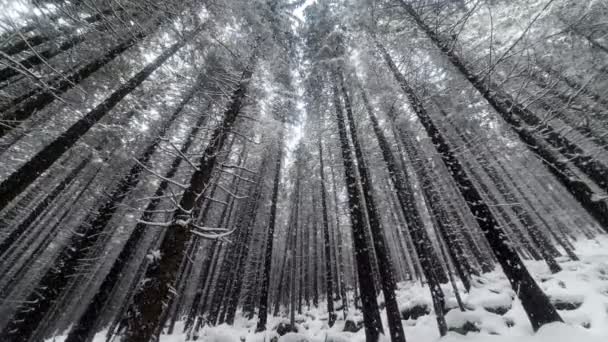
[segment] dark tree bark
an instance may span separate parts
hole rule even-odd
[[[297,252],[297,240],[299,240],[299,227],[300,193],[301,167],[301,160],[296,160],[297,165],[296,178],[296,183],[294,189],[294,202],[293,221],[291,227],[290,226],[291,234],[287,236],[290,240],[288,246],[287,245],[288,251],[286,260],[289,265],[289,297],[288,301],[290,318],[290,323],[289,330],[296,332],[295,320],[296,306],[296,296]]]
[[[219,293],[215,294],[210,305],[210,309],[207,317],[208,322],[213,325],[221,323],[220,311],[225,297],[230,286],[230,277],[235,267],[235,261],[237,260],[238,246],[242,244],[246,233],[246,229],[239,229],[236,234],[235,243],[230,245],[224,257],[215,286]],[[229,206],[226,206],[221,216],[221,227],[228,227],[235,207],[235,198],[231,196],[229,202]],[[243,165],[246,161],[246,149],[242,149],[238,160],[237,165]],[[238,177],[234,177],[230,189],[239,189],[241,179]],[[234,228],[240,228],[238,225]]]
[[[545,124],[533,113],[516,102],[507,94],[468,67],[455,52],[452,48],[452,44],[441,39],[437,33],[425,23],[412,7],[404,0],[398,0],[416,24],[440,50],[454,66],[475,88],[508,124],[530,150],[539,157],[549,170],[573,195],[590,214],[608,231],[608,203],[604,201],[594,201],[593,195],[595,193],[591,187],[578,177],[568,162],[563,161],[552,149],[548,144],[552,146],[604,190],[608,192],[608,168],[600,162],[587,154],[579,147],[568,139]]]
[[[383,331],[376,296],[377,292],[373,277],[372,259],[373,247],[369,245],[366,232],[366,221],[364,211],[363,199],[359,189],[359,181],[356,175],[357,171],[353,157],[353,153],[350,146],[338,87],[340,83],[339,71],[334,71],[332,83],[333,93],[333,102],[339,134],[348,198],[355,257],[361,298],[365,329],[366,341],[376,342]]]
[[[252,265],[251,270],[248,274],[247,280],[244,284],[246,285],[246,290],[243,295],[243,304],[242,308],[244,316],[252,320],[255,314],[256,303],[259,303],[258,291],[259,287],[260,269],[262,269],[264,244],[265,236],[265,230],[257,234],[257,241],[260,247],[260,251],[256,255],[252,257]]]
[[[360,179],[361,177],[361,185],[374,246],[375,253],[378,261],[378,266],[381,286],[384,297],[391,339],[394,342],[405,341],[405,337],[401,320],[401,316],[395,294],[396,284],[394,275],[395,271],[389,253],[384,231],[373,194],[373,187],[361,146],[355,124],[351,103],[342,74],[338,74],[348,120],[350,135],[353,143]],[[435,286],[432,291],[433,301],[438,304],[443,308],[443,293],[437,294]],[[442,311],[438,311],[437,314],[439,326],[446,326]]]
[[[239,82],[231,97],[228,107],[224,113],[223,120],[212,132],[209,144],[205,149],[198,163],[197,169],[192,175],[188,185],[183,194],[159,249],[162,257],[149,265],[145,276],[148,280],[141,285],[134,297],[130,312],[127,319],[128,327],[124,338],[125,342],[146,341],[156,338],[155,334],[161,322],[162,314],[165,309],[164,305],[169,302],[173,296],[170,290],[174,284],[177,277],[177,270],[185,252],[185,248],[192,234],[189,230],[192,212],[205,188],[210,180],[217,160],[218,154],[222,149],[227,136],[230,132],[241,110],[254,69],[257,59],[257,46],[256,46],[242,74]]]
[[[277,153],[275,161],[275,166],[273,186],[270,213],[268,221],[268,228],[266,234],[266,245],[264,251],[263,258],[264,262],[259,301],[258,320],[256,330],[258,332],[266,330],[268,311],[268,296],[270,284],[270,275],[272,263],[272,255],[274,236],[278,195],[283,155],[284,141],[284,127],[280,127],[277,148]]]
[[[381,128],[370,104],[364,89],[360,87],[361,95],[369,117],[384,160],[387,166],[388,173],[395,188],[401,211],[405,219],[413,240],[416,251],[422,264],[423,271],[429,283],[430,290],[436,306],[444,308],[444,296],[440,286],[443,279],[439,279],[439,275],[431,273],[440,263],[433,249],[432,244],[424,227],[424,224],[415,205],[416,201],[412,187],[406,170],[400,170],[389,143]],[[446,325],[443,321],[439,326]]]
[[[234,271],[235,275],[235,280],[232,285],[230,293],[228,297],[229,301],[227,304],[226,322],[233,325],[235,317],[244,277],[241,276],[245,268],[246,262],[249,255],[250,247],[252,240],[253,229],[261,202],[263,178],[266,172],[267,157],[265,157],[258,176],[258,182],[251,198],[246,214],[239,225],[240,229],[246,229],[247,231],[243,244],[240,248],[239,257],[236,267]]]
[[[47,35],[39,33],[32,34],[28,34],[37,29],[38,25],[37,23],[32,23],[12,32],[4,34],[0,41],[4,41],[7,36],[19,36],[19,39],[15,42],[1,48],[0,51],[10,56],[15,55],[54,39],[59,38],[63,34],[68,34],[76,30],[77,27],[72,26],[59,29],[59,35]],[[98,22],[107,15],[116,14],[112,8],[108,10],[104,10],[99,13],[90,15],[82,20],[84,23],[91,24]],[[61,18],[61,13],[49,16],[49,21],[55,21],[58,19],[69,19],[67,18]]]
[[[291,239],[293,234],[292,231],[295,225],[296,209],[296,192],[292,196],[290,215],[288,222],[288,227],[286,232],[285,241],[285,248],[283,252],[283,263],[280,268],[280,273],[278,279],[278,287],[276,293],[274,305],[274,310],[273,315],[278,316],[280,312],[280,308],[283,297],[283,293],[285,281],[285,274],[288,267],[289,261],[288,257],[289,255]]]
[[[327,296],[328,323],[329,327],[332,327],[336,319],[336,315],[334,311],[333,288],[333,282],[331,252],[331,245],[329,227],[328,213],[324,172],[323,153],[322,143],[319,135],[318,146],[320,169],[321,201],[323,224],[323,237],[325,253],[326,288]]]
[[[509,280],[513,289],[518,295],[535,331],[546,323],[563,321],[556,310],[529,273],[518,254],[513,249],[505,233],[500,226],[466,171],[461,164],[441,133],[437,128],[424,107],[421,101],[407,82],[405,78],[399,71],[385,48],[377,41],[378,47],[385,61],[397,82],[404,92],[410,102],[411,107],[418,117],[427,134],[436,148],[465,200],[467,205],[476,218],[506,276]]]
[[[335,175],[333,163],[333,157],[331,161],[330,169],[332,185],[332,189],[334,209],[334,214],[336,221],[337,249],[337,259],[340,284],[342,303],[343,307],[344,317],[346,317],[348,310],[348,299],[346,291],[345,278],[345,267],[344,263],[343,246],[341,228],[340,216],[340,212],[338,204],[338,200],[337,183],[335,179]]]
[[[528,211],[518,205],[513,205],[510,208],[520,222],[522,227],[526,228],[531,239],[538,249],[540,255],[546,262],[551,272],[556,273],[562,270],[560,266],[555,259],[553,253],[559,253],[542,234]],[[519,203],[511,189],[493,166],[486,162],[479,162],[479,164],[493,182],[508,203]],[[451,126],[461,140],[470,148],[473,146],[471,140],[456,125],[452,124]],[[439,103],[435,100],[433,101],[444,118],[448,118],[448,114],[444,112]],[[528,251],[533,251],[535,246],[528,246]],[[522,239],[526,239],[525,238],[522,231]],[[480,183],[484,181],[480,179]]]
[[[318,241],[318,222],[316,216],[312,218],[313,246],[314,251],[313,256],[313,293],[312,298],[313,302],[313,306],[318,307],[319,305],[319,299],[320,297],[318,280],[319,278],[319,269],[318,264],[319,260],[318,255],[319,246]],[[317,202],[314,193],[310,196],[312,196],[312,207],[314,212],[317,212]]]
[[[16,284],[24,278],[33,262],[39,258],[43,252],[57,235],[66,217],[74,212],[74,206],[81,198],[85,194],[99,172],[100,168],[97,168],[79,188],[74,195],[73,198],[69,198],[60,204],[65,207],[70,208],[62,212],[56,212],[57,217],[51,222],[50,218],[40,223],[51,226],[44,232],[40,243],[31,251],[27,257],[18,262],[20,256],[22,256],[22,251],[18,250],[11,251],[10,255],[4,255],[5,261],[0,270],[0,274],[3,274],[0,292],[0,297],[4,298]],[[24,241],[24,243],[31,243],[31,241]]]
[[[211,270],[213,262],[218,251],[219,241],[216,240],[209,246],[207,255],[201,267],[201,271],[197,281],[197,289],[184,325],[184,332],[187,333],[188,339],[191,337],[192,329],[197,323],[201,301],[204,294],[204,285],[211,276]]]
[[[52,165],[84,135],[88,132],[93,125],[98,122],[116,106],[124,97],[128,95],[134,90],[168,59],[171,57],[194,36],[202,31],[203,27],[200,27],[183,39],[174,44],[166,50],[152,62],[134,76],[127,82],[122,85],[113,93],[101,103],[74,124],[71,127],[52,142],[46,146],[0,184],[0,208],[3,208],[22,191],[38,178],[40,174]]]
[[[0,256],[4,255],[4,254],[13,243],[15,243],[30,226],[62,192],[79,174],[89,163],[92,158],[89,156],[81,161],[65,178],[52,189],[20,223],[15,229],[10,232],[0,244]]]
[[[87,217],[83,224],[79,226],[71,240],[72,244],[61,253],[54,268],[42,278],[40,286],[28,299],[36,304],[32,306],[26,305],[19,311],[11,322],[9,335],[13,335],[15,339],[27,339],[28,335],[51,307],[52,303],[63,291],[67,285],[79,262],[97,242],[105,228],[121,203],[138,183],[144,169],[143,165],[147,164],[151,157],[157,149],[161,141],[161,137],[158,137],[148,146],[125,177],[121,179],[107,201],[94,214]],[[172,124],[176,120],[184,106],[192,97],[196,88],[195,86],[175,110],[170,118],[163,126],[160,133],[162,137],[167,133]]]
[[[43,108],[55,100],[59,96],[72,88],[77,84],[105,66],[110,62],[148,35],[150,31],[143,31],[132,36],[114,47],[99,58],[92,61],[66,76],[58,76],[49,82],[49,86],[53,89],[35,89],[16,97],[6,104],[0,107],[1,119],[9,123],[0,127],[0,138],[9,132],[23,121],[27,119],[37,111]]]
[[[85,34],[81,34],[73,37],[55,47],[54,46],[46,50],[33,55],[20,61],[18,67],[25,69],[29,69],[40,64],[44,61],[72,48],[77,45],[86,40]],[[0,82],[3,82],[20,73],[13,67],[7,67],[0,70]]]
[[[405,130],[400,129],[396,129],[396,119],[393,111],[389,111],[388,115],[394,127],[394,134],[400,138],[413,166],[414,171],[421,183],[422,190],[427,200],[432,213],[438,218],[438,228],[447,240],[454,243],[453,247],[448,248],[457,252],[460,260],[458,264],[462,264],[466,269],[467,273],[479,275],[479,272],[471,266],[464,252],[464,245],[471,252],[475,259],[481,263],[482,272],[490,272],[494,269],[488,260],[482,254],[472,236],[466,228],[458,213],[449,205],[444,202],[452,200],[441,197],[442,189],[438,188],[433,176],[432,168],[420,154],[410,136],[406,134]],[[462,280],[465,287],[470,286],[468,281]],[[455,240],[463,240],[460,245]],[[459,233],[461,237],[455,237]]]

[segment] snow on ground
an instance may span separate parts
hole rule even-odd
[[[432,309],[431,299],[427,288],[417,283],[400,283],[397,295],[403,319],[407,341],[475,342],[608,342],[608,236],[601,236],[594,240],[582,240],[576,243],[578,255],[582,260],[574,262],[565,258],[560,261],[563,271],[553,276],[543,262],[527,262],[529,269],[559,311],[565,323],[556,323],[543,326],[538,332],[534,333],[524,311],[504,275],[496,271],[475,279],[470,294],[460,291],[466,311],[462,313],[458,308],[451,287],[445,285],[446,306],[452,309],[445,315],[450,330],[447,336],[440,339]],[[327,325],[327,313],[322,308],[316,309],[312,308],[303,315],[297,315],[296,320],[299,333],[289,333],[279,337],[275,328],[282,322],[289,323],[285,318],[271,317],[267,326],[274,330],[264,333],[254,333],[256,321],[238,318],[234,326],[203,327],[198,342],[269,342],[278,338],[278,342],[364,342],[365,338],[363,328],[357,332],[343,332],[345,324],[360,323],[362,319],[361,313],[350,311],[345,322],[341,312],[336,323],[331,329]],[[161,336],[161,342],[185,342],[186,336],[182,334]],[[104,334],[100,333],[94,342],[105,341]],[[389,329],[385,317],[383,317],[386,333]],[[390,341],[389,337],[383,337],[382,341]],[[182,327],[178,326],[175,331],[181,331]],[[56,342],[63,340],[59,337]]]

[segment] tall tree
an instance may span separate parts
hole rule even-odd
[[[266,233],[266,244],[263,256],[263,275],[261,285],[259,301],[258,320],[256,330],[257,332],[266,330],[269,300],[268,296],[270,284],[270,275],[272,263],[272,255],[276,217],[277,205],[283,155],[284,141],[284,127],[281,126],[278,137],[277,150],[274,165],[274,173],[271,200],[270,214],[268,220],[268,227]]]
[[[200,26],[172,45],[140,71],[123,84],[107,98],[70,127],[63,133],[16,170],[0,184],[0,208],[3,208],[33,182],[48,168],[52,165],[98,122],[106,116],[121,100],[132,92],[156,70],[190,40],[203,30],[204,26]]]
[[[376,40],[377,47],[397,82],[407,97],[413,110],[436,148],[463,196],[469,209],[475,216],[479,225],[488,241],[493,252],[510,282],[512,287],[518,295],[534,329],[538,329],[545,324],[562,320],[556,310],[530,274],[519,256],[515,251],[509,241],[507,236],[483,199],[479,191],[472,181],[441,133],[437,128],[420,100],[405,78],[400,72],[390,56],[382,44]]]
[[[540,159],[555,176],[573,195],[590,214],[608,231],[608,204],[604,201],[595,201],[596,190],[577,176],[577,172],[572,169],[570,161],[605,191],[608,191],[608,168],[599,161],[584,153],[582,149],[548,125],[542,123],[541,119],[531,111],[515,101],[506,93],[471,69],[454,51],[452,42],[442,39],[420,16],[410,4],[403,0],[398,0],[402,6],[415,23],[446,57],[460,73],[464,78],[468,80],[511,127],[524,143],[534,154],[538,155]],[[542,136],[535,134],[535,130],[529,128],[541,124]],[[553,148],[566,157],[570,162],[566,161],[554,152]]]
[[[364,212],[365,207],[360,189],[360,183],[357,176],[354,156],[349,143],[339,88],[341,76],[339,76],[340,71],[333,71],[331,81],[333,104],[335,112],[335,118],[338,129],[347,190],[355,256],[361,300],[362,301],[366,340],[375,342],[379,340],[379,336],[383,331],[380,318],[378,304],[376,300],[376,287],[371,276],[373,273],[371,264],[373,248],[369,243],[366,232],[366,218]]]
[[[67,342],[84,341],[88,341],[92,339],[98,328],[96,323],[111,294],[113,288],[117,285],[118,281],[126,267],[129,260],[133,258],[145,235],[147,227],[145,223],[150,221],[161,203],[162,197],[167,190],[170,184],[168,180],[174,177],[183,161],[182,157],[178,155],[173,161],[163,180],[154,193],[153,199],[148,204],[141,215],[140,222],[136,225],[103,281],[100,285],[95,295],[87,305],[85,310],[77,321],[72,327],[66,339]],[[189,150],[207,118],[205,115],[201,115],[188,134],[187,137],[180,150],[180,155],[186,154]],[[186,96],[178,108],[184,106],[195,93],[196,85]]]
[[[125,337],[125,341],[146,341],[156,337],[162,314],[165,309],[164,305],[170,301],[173,295],[171,289],[177,277],[177,270],[186,250],[185,246],[191,237],[192,211],[199,201],[201,196],[210,179],[217,160],[218,154],[222,149],[227,136],[231,131],[240,112],[251,80],[258,57],[258,41],[255,41],[251,54],[236,88],[233,92],[229,104],[224,113],[222,121],[212,132],[209,144],[202,154],[194,171],[169,224],[159,249],[161,255],[161,259],[155,259],[148,267],[145,278],[147,279],[140,287],[134,297],[128,320],[128,327]]]
[[[369,172],[360,143],[353,113],[352,104],[346,86],[343,74],[339,73],[337,76],[339,81],[347,115],[350,136],[353,143],[358,172],[362,183],[360,183],[372,238],[374,249],[378,262],[378,269],[382,291],[384,297],[391,338],[392,341],[405,341],[405,338],[401,321],[401,316],[395,294],[396,287],[395,272],[389,253],[386,239],[380,218],[376,201],[373,195],[373,189]],[[439,326],[446,326],[443,322],[443,313],[438,309],[437,313]],[[442,294],[438,301],[442,304],[443,298]],[[443,336],[444,328],[440,328]],[[436,296],[432,300],[437,301]],[[439,306],[442,310],[443,305]],[[434,291],[432,294],[437,295]]]
[[[323,153],[322,142],[319,135],[318,143],[317,141],[318,146],[320,175],[320,185],[323,226],[323,237],[325,253],[325,271],[327,300],[328,322],[330,328],[334,324],[336,317],[334,310],[333,283],[331,252],[332,244],[331,246],[330,236],[328,214],[327,194],[325,184]]]

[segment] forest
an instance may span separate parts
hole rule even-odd
[[[0,0],[0,342],[421,342],[608,342],[608,2],[604,0]]]

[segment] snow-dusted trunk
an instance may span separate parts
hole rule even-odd
[[[243,276],[242,276],[249,253],[250,246],[252,242],[252,232],[260,205],[262,193],[262,180],[266,171],[267,159],[265,156],[258,171],[258,180],[254,190],[250,194],[244,214],[241,216],[237,225],[238,229],[242,229],[246,231],[242,242],[239,246],[238,257],[236,264],[233,270],[233,281],[230,287],[230,290],[227,296],[227,301],[225,311],[225,322],[229,324],[233,324],[236,315],[236,311],[243,283]]]
[[[19,61],[18,65],[10,67],[6,67],[0,70],[0,83],[7,81],[12,77],[19,74],[21,69],[29,69],[41,64],[45,61],[58,55],[61,53],[71,49],[87,39],[86,32],[71,37],[63,42],[57,42],[57,46],[53,46],[43,51],[36,53],[29,57]],[[100,27],[99,30],[103,31],[104,27]]]
[[[283,297],[283,291],[285,287],[285,273],[288,267],[289,263],[288,257],[289,255],[291,238],[295,223],[294,224],[295,209],[296,205],[294,200],[292,199],[289,221],[288,219],[288,227],[286,233],[285,242],[285,246],[282,259],[283,263],[280,267],[280,272],[278,278],[278,286],[275,295],[273,315],[278,317],[280,313],[280,308]],[[295,191],[293,197],[295,197]]]
[[[18,245],[23,245],[23,248],[11,248],[3,256],[3,261],[0,267],[0,272],[3,276],[0,279],[0,296],[6,297],[12,289],[20,283],[28,273],[30,268],[61,231],[65,219],[76,211],[74,205],[88,192],[88,188],[93,182],[100,171],[99,167],[94,166],[89,168],[82,180],[74,185],[69,196],[65,196],[56,202],[56,208],[43,217],[36,225],[43,229],[37,234],[26,234]],[[34,244],[35,248],[29,249],[30,244]]]
[[[436,257],[429,238],[415,204],[414,192],[410,184],[406,170],[400,170],[389,143],[379,125],[378,120],[370,104],[365,91],[361,88],[362,97],[378,142],[398,199],[402,213],[405,219],[415,242],[415,246],[431,291],[436,306],[443,308],[444,297],[439,283],[434,274],[430,273],[433,269],[428,259]],[[418,177],[423,183],[422,189],[425,202],[433,215],[437,218],[434,222],[438,225],[437,229],[444,233],[447,238],[444,222],[445,214],[437,203],[428,199],[434,195],[428,179],[429,175],[419,168],[414,168]],[[450,255],[457,265],[461,266],[455,253],[462,252],[452,239],[446,239],[450,247]],[[463,269],[458,267],[459,274],[467,290],[470,288],[470,282]],[[439,326],[445,325],[445,321],[437,315],[442,321]]]
[[[271,205],[266,238],[266,244],[263,255],[263,272],[261,282],[261,288],[259,294],[259,301],[258,322],[256,328],[258,332],[266,330],[269,300],[268,296],[270,288],[270,280],[272,261],[272,255],[274,236],[278,196],[282,164],[284,143],[284,127],[282,126],[279,133],[277,151],[275,162],[274,179],[272,194]]]
[[[608,110],[608,99],[605,94],[602,96],[599,94],[588,88],[586,84],[582,84],[576,80],[555,69],[545,61],[537,59],[536,63],[541,70],[545,72],[552,77],[559,80],[571,88],[574,92],[579,93],[585,96],[599,104]]]
[[[442,336],[448,332],[443,312],[445,304],[444,295],[434,271],[434,266],[430,258],[435,255],[431,249],[431,243],[415,204],[415,200],[412,189],[405,173],[397,168],[397,163],[393,155],[387,140],[380,128],[372,108],[366,95],[361,86],[360,91],[362,97],[384,160],[396,191],[400,206],[413,239],[414,245],[422,266],[422,270],[428,282],[434,306],[439,329]],[[350,105],[346,106],[353,140],[357,157],[357,163],[362,180],[366,203],[369,208],[370,224],[381,273],[382,286],[387,309],[387,313],[393,341],[404,341],[403,330],[399,311],[394,293],[396,287],[393,272],[392,262],[389,257],[383,229],[378,221],[375,226],[370,223],[379,219],[371,191],[371,184],[359,143],[354,125],[352,112]],[[343,84],[343,94],[345,98],[345,102],[349,102],[346,91]]]
[[[580,97],[584,97],[586,94],[580,94],[584,88],[572,94],[568,94],[557,90],[554,84],[547,82],[538,72],[530,72],[528,75],[542,91],[553,98],[557,99],[557,103],[552,103],[548,100],[544,98],[536,98],[535,103],[547,113],[560,119],[572,129],[578,132],[595,144],[595,148],[599,148],[608,151],[608,138],[606,138],[601,117],[602,108],[596,108],[585,101],[579,101]],[[575,114],[570,111],[576,107],[580,107],[580,111]],[[600,116],[599,121],[597,116]]]
[[[135,295],[128,320],[128,327],[125,337],[125,341],[147,341],[155,337],[155,333],[161,321],[165,301],[170,301],[173,295],[171,290],[177,277],[177,270],[186,250],[186,246],[191,236],[190,227],[192,211],[199,203],[202,194],[210,181],[219,153],[224,146],[225,140],[230,133],[241,110],[253,73],[257,58],[257,46],[254,50],[232,95],[221,122],[213,131],[210,137],[209,143],[202,154],[195,171],[190,178],[189,182],[174,213],[159,250],[162,257],[151,262],[146,272],[146,280]]]
[[[372,258],[373,246],[369,246],[369,240],[366,235],[366,219],[363,211],[365,207],[359,188],[360,184],[355,163],[349,141],[340,96],[339,86],[341,78],[340,71],[333,72],[332,86],[333,92],[332,96],[338,129],[344,167],[346,186],[347,190],[354,248],[359,287],[362,304],[366,337],[366,341],[375,342],[379,340],[379,335],[383,330],[380,318],[378,304],[376,300],[377,293],[373,278]]]
[[[397,122],[395,111],[389,109],[388,116],[392,125],[393,134],[398,141],[396,145],[400,156],[409,155],[409,162],[421,185],[421,189],[428,202],[428,207],[433,215],[437,216],[440,232],[444,232],[442,227],[446,229],[446,235],[451,236],[447,240],[453,243],[452,247],[457,251],[460,259],[459,264],[465,268],[467,273],[479,275],[478,271],[471,263],[479,263],[483,272],[489,272],[493,270],[492,260],[485,257],[478,242],[469,229],[477,230],[477,224],[473,221],[466,222],[462,214],[472,216],[466,207],[463,211],[459,204],[454,205],[454,199],[449,196],[456,196],[456,200],[463,201],[459,192],[445,189],[450,182],[439,184],[434,180],[439,176],[434,172],[437,168],[429,164],[427,158],[422,155],[423,151],[417,144],[415,140],[402,124]],[[470,252],[474,260],[469,260],[465,250]],[[402,156],[402,165],[407,163]],[[419,262],[414,263],[417,271]],[[467,280],[462,282],[466,284]]]
[[[98,58],[80,67],[76,71],[64,76],[57,76],[47,82],[50,88],[38,89],[34,89],[13,98],[8,102],[0,106],[1,119],[10,124],[0,125],[0,138],[13,129],[19,126],[21,122],[29,118],[37,111],[42,109],[53,101],[59,96],[71,89],[76,85],[107,65],[123,53],[143,39],[147,37],[155,29],[150,29],[135,33],[127,39],[113,47]],[[152,26],[156,27],[161,23],[158,22]]]
[[[539,208],[534,204],[531,198],[533,193],[528,191],[526,184],[522,184],[514,179],[513,176],[507,166],[498,158],[494,158],[497,166],[503,170],[503,173],[511,183],[516,191],[518,192],[520,198],[522,198],[524,202],[524,206],[537,217],[540,222],[550,231],[554,238],[562,247],[571,260],[575,261],[580,260],[574,251],[574,247],[569,242],[567,237],[563,236],[563,233],[559,227],[562,224],[557,217],[553,221],[555,226],[551,227],[549,222],[545,219],[545,215],[551,216],[551,212],[549,212],[547,207],[544,207],[545,202],[538,202]],[[539,209],[543,209],[544,213],[541,213]]]
[[[26,231],[30,226],[54,201],[74,180],[84,168],[88,165],[91,160],[91,156],[85,158],[60,182],[38,203],[34,209],[29,212],[25,217],[4,239],[0,244],[0,256],[4,254]]]
[[[320,172],[320,185],[323,226],[323,242],[325,253],[326,289],[327,297],[327,307],[329,318],[328,325],[331,327],[335,323],[336,317],[334,310],[333,289],[333,282],[331,252],[331,247],[332,249],[330,238],[328,214],[327,196],[325,184],[324,167],[322,142],[319,135],[318,145]]]
[[[235,234],[234,243],[228,245],[226,254],[224,256],[215,287],[218,292],[215,293],[210,306],[208,317],[208,321],[212,324],[218,324],[224,321],[222,308],[230,287],[232,274],[238,260],[239,246],[243,244],[243,240],[246,234],[246,229],[238,229]],[[240,209],[241,205],[236,203],[236,199],[230,195],[229,205],[225,205],[220,218],[220,227],[232,227],[233,218],[237,208]],[[245,147],[241,149],[236,165],[242,166],[246,163],[247,157],[247,150]],[[239,189],[241,186],[242,179],[239,177],[233,177],[229,189]],[[241,228],[236,225],[235,228]]]
[[[118,183],[106,202],[95,212],[88,216],[80,226],[76,229],[76,233],[72,236],[70,245],[65,248],[58,258],[54,267],[48,274],[43,277],[37,290],[27,298],[36,304],[32,306],[26,305],[21,308],[9,325],[10,335],[20,338],[26,338],[33,328],[48,311],[51,307],[53,301],[61,294],[68,284],[71,275],[75,273],[80,259],[87,255],[89,251],[98,241],[113,215],[130,192],[138,183],[145,166],[158,148],[162,138],[158,137],[148,146],[130,170]],[[193,89],[173,113],[169,119],[163,126],[160,133],[163,137],[167,133],[173,122],[177,119],[186,103],[192,98],[194,91]]]
[[[137,224],[108,273],[99,287],[96,294],[88,304],[86,309],[77,322],[73,326],[65,342],[80,341],[86,341],[91,339],[97,330],[96,322],[99,316],[109,299],[113,289],[117,284],[128,262],[138,250],[147,230],[144,222],[150,221],[161,202],[162,197],[169,186],[169,181],[163,180],[158,187],[154,194],[152,199],[145,208],[140,219],[140,223]],[[186,140],[180,149],[181,154],[187,153],[193,143],[206,119],[206,115],[201,115],[188,134]],[[180,104],[174,111],[174,116],[165,126],[163,134],[168,130],[169,125],[181,111],[185,105],[193,97],[196,85],[185,97]],[[165,175],[165,179],[170,179],[174,177],[178,171],[182,161],[182,157],[176,157]],[[158,143],[156,139],[152,146]]]
[[[13,31],[7,31],[0,36],[0,40],[4,43],[10,38],[15,37],[16,41],[10,44],[4,44],[0,51],[5,54],[11,56],[15,55],[40,45],[54,39],[62,38],[62,35],[66,35],[83,28],[78,25],[71,25],[58,28],[58,34],[49,34],[40,31],[39,23],[35,22]],[[124,10],[120,8],[102,9],[95,9],[98,13],[90,15],[82,19],[82,24],[94,24],[112,15],[116,15]],[[55,23],[61,21],[68,22],[74,20],[67,12],[59,11],[56,14],[46,15],[48,20]],[[72,8],[71,11],[78,11],[78,8]],[[85,8],[88,10],[92,8]],[[85,13],[78,13],[81,15]]]
[[[330,170],[332,186],[333,204],[334,215],[336,220],[336,226],[337,244],[337,258],[339,278],[344,317],[346,317],[348,310],[348,299],[346,291],[345,276],[346,276],[344,259],[342,234],[341,230],[340,213],[338,202],[338,193],[333,162],[332,158],[330,165]]]
[[[411,5],[404,0],[399,0],[402,6],[417,25],[439,49],[462,75],[466,79],[471,83],[513,130],[530,150],[539,157],[549,170],[573,195],[590,214],[608,231],[608,202],[595,200],[595,192],[591,186],[580,179],[569,163],[573,164],[604,190],[608,192],[608,167],[586,153],[574,143],[545,123],[531,111],[515,101],[506,93],[477,73],[470,69],[452,48],[452,44],[446,42],[430,27],[425,23]]]
[[[292,331],[296,331],[295,318],[297,302],[296,289],[297,280],[296,279],[298,266],[297,255],[297,240],[299,240],[298,231],[299,224],[298,219],[299,219],[300,195],[300,181],[301,173],[300,164],[298,166],[296,183],[294,189],[294,209],[292,218],[293,218],[292,224],[290,228],[291,230],[289,237],[290,238],[288,249],[287,260],[289,264],[289,298],[288,300],[290,327],[288,328]]]
[[[319,254],[318,231],[318,221],[316,215],[313,219],[312,229],[313,235],[313,247],[314,251],[313,256],[313,276],[312,274],[313,282],[312,280],[313,291],[312,300],[315,307],[319,307],[319,300],[320,296],[319,289]],[[315,194],[313,192],[312,197],[312,207],[314,212],[318,212],[317,210],[318,206]]]
[[[532,277],[518,255],[512,247],[505,233],[483,199],[479,191],[462,165],[429,115],[418,97],[397,68],[392,59],[384,47],[378,43],[378,47],[388,67],[410,102],[411,107],[440,155],[472,213],[474,213],[478,223],[511,285],[518,295],[534,329],[538,329],[542,325],[553,322],[562,322],[561,318],[547,297]]]
[[[133,91],[167,60],[171,57],[193,37],[203,30],[202,25],[186,37],[172,45],[128,81],[122,85],[107,98],[70,127],[66,131],[36,154],[0,184],[0,208],[4,208],[7,204],[24,190],[39,177],[41,173],[52,165],[98,122],[107,114],[125,97]]]
[[[303,227],[303,250],[302,250],[304,262],[304,299],[308,310],[312,309],[311,308],[311,287],[312,283],[311,278],[311,256],[310,252],[311,226],[311,215],[307,215]],[[309,201],[308,209],[311,209]]]

